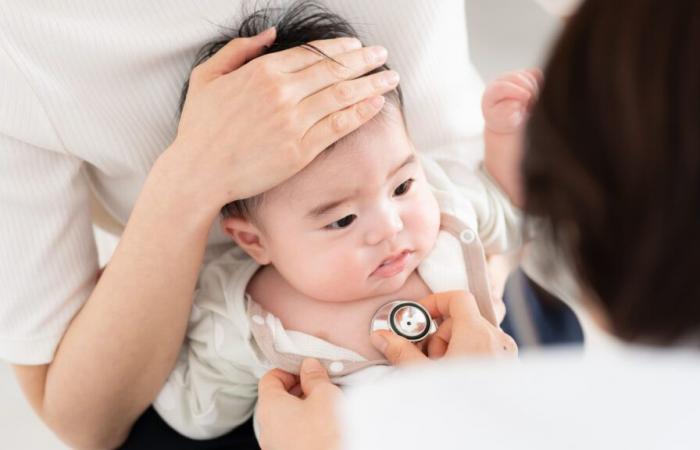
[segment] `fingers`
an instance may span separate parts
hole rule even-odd
[[[482,106],[485,111],[488,107],[492,107],[499,102],[505,100],[515,100],[523,103],[529,107],[534,101],[538,95],[540,86],[543,81],[543,74],[538,68],[523,70],[508,73],[497,79],[489,85],[483,98]]]
[[[482,100],[482,110],[485,120],[486,129],[496,133],[511,133],[520,129],[536,99],[539,87],[536,72],[520,71],[510,73],[490,84],[487,88]]]
[[[358,77],[380,66],[386,62],[387,58],[387,53],[386,48],[379,46],[360,48],[360,49],[337,55],[332,59],[324,58],[311,66],[294,74],[293,76],[296,82],[304,88],[300,90],[308,92],[316,92],[339,81],[353,79]]]
[[[287,394],[297,383],[297,378],[293,375],[279,369],[273,369],[266,373],[261,379],[258,386],[260,397],[265,396]]]
[[[542,71],[538,68],[531,68],[523,71],[523,75],[529,77],[531,82],[535,83],[535,92],[538,93],[541,86],[544,81],[544,75]]]
[[[409,341],[386,330],[381,330],[373,333],[370,337],[372,343],[387,359],[393,365],[402,365],[426,361],[427,357],[413,344]]]
[[[335,84],[303,100],[300,105],[302,116],[308,118],[310,126],[325,117],[334,112],[350,106],[370,97],[379,96],[395,88],[399,81],[399,75],[393,71],[384,71],[368,76]]]
[[[524,89],[530,93],[528,104],[531,104],[537,97],[539,93],[540,87],[543,81],[543,73],[538,68],[531,68],[533,69],[522,70],[506,74],[494,82],[494,84],[505,83],[511,83]]]
[[[333,386],[326,371],[318,360],[311,358],[303,360],[300,372],[300,383],[303,394],[307,397],[309,396],[317,389],[324,386]]]
[[[195,84],[208,81],[221,75],[229,73],[238,68],[248,61],[256,57],[261,54],[265,46],[269,45],[274,41],[276,34],[275,27],[268,29],[257,35],[249,38],[240,38],[234,39],[229,42],[206,61],[195,68],[190,79],[190,84]]]
[[[506,306],[501,295],[495,295],[492,293],[493,304],[493,308],[495,313],[496,321],[496,325],[500,325],[503,321],[505,317],[507,311]]]
[[[488,87],[483,99],[483,103],[482,107],[486,110],[505,100],[514,100],[527,105],[534,96],[533,92],[522,86],[511,81],[501,80],[495,82]]]
[[[518,347],[516,342],[511,336],[504,332],[502,332],[503,337],[502,342],[502,348],[505,353],[505,357],[517,358],[518,354]]]
[[[447,319],[440,324],[436,333],[430,336],[428,340],[427,351],[428,358],[437,359],[443,357],[446,353],[448,349],[452,333],[452,319]]]
[[[381,96],[374,96],[361,102],[329,115],[314,124],[307,132],[302,139],[301,147],[308,151],[305,155],[309,162],[323,150],[353,131],[368,121],[378,113],[384,105],[385,99]]]
[[[362,48],[362,44],[358,39],[349,37],[315,41],[304,45],[264,56],[260,59],[267,60],[278,71],[286,73],[290,73],[297,72],[330,57],[335,58],[342,54]]]
[[[419,303],[425,307],[433,318],[445,318],[443,319],[453,318],[453,320],[473,320],[481,317],[475,298],[469,293],[465,291],[445,291],[432,294],[420,300]]]

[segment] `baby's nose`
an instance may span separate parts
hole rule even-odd
[[[366,240],[368,245],[376,245],[387,240],[392,240],[403,230],[404,226],[401,216],[395,211],[391,211],[380,215],[376,221],[367,232]]]

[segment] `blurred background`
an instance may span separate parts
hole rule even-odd
[[[520,68],[536,66],[545,58],[552,38],[560,26],[559,20],[548,15],[532,0],[465,0],[466,5],[471,57],[485,83],[503,72]],[[0,448],[10,450],[23,450],[28,449],[55,450],[67,448],[52,435],[35,416],[24,399],[15,380],[10,367],[0,361]],[[103,263],[108,260],[116,244],[116,238],[99,229],[95,230],[100,258]]]

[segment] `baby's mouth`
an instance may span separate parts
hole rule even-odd
[[[399,253],[387,258],[372,272],[371,276],[386,277],[391,277],[403,271],[406,265],[407,260],[412,251],[408,250],[404,250]]]

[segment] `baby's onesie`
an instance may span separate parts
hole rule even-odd
[[[247,420],[253,413],[257,397],[257,382],[267,371],[275,367],[296,373],[304,357],[317,357],[326,368],[333,382],[342,386],[368,382],[381,376],[391,369],[385,360],[369,361],[357,353],[306,333],[285,329],[280,320],[265,310],[246,293],[247,284],[260,266],[239,248],[233,247],[203,269],[193,305],[186,338],[174,369],[154,403],[155,409],[168,424],[182,434],[195,439],[211,438],[224,434]],[[468,290],[476,297],[482,315],[495,322],[482,241],[512,243],[514,248],[520,245],[520,215],[483,170],[475,174],[474,187],[454,190],[453,182],[441,183],[444,174],[438,165],[431,165],[429,161],[422,163],[441,209],[441,229],[434,248],[418,267],[419,274],[431,291]],[[493,236],[479,231],[495,229],[510,236]],[[464,201],[470,196],[476,196],[478,201]]]

